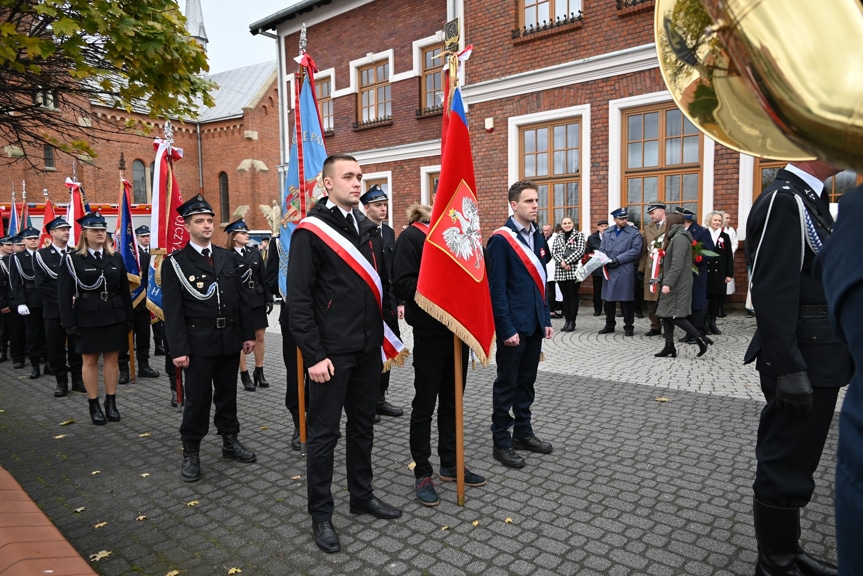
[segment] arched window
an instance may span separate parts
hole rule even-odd
[[[135,204],[143,204],[148,203],[147,187],[146,180],[146,170],[144,162],[136,159],[132,164],[132,173],[133,195],[132,202]]]
[[[227,173],[221,172],[219,176],[220,206],[221,214],[220,213],[221,222],[228,222],[230,215],[229,188]]]

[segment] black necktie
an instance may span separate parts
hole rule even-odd
[[[350,212],[345,215],[345,217],[346,221],[350,229],[355,233],[357,232],[352,214]]]
[[[246,253],[246,248],[242,248],[241,251],[241,256],[244,257],[246,256],[247,252]]]
[[[211,256],[211,252],[209,248],[206,248],[202,249],[201,254],[207,259],[208,263],[212,266],[214,265],[213,257]]]
[[[94,256],[97,262],[101,263],[102,259],[102,255],[101,251],[96,251],[95,253],[94,251]]]

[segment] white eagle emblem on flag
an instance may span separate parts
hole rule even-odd
[[[477,203],[471,197],[463,197],[462,202],[462,213],[452,207],[448,214],[453,223],[457,222],[460,226],[452,226],[443,231],[443,238],[450,251],[458,258],[468,260],[475,255],[474,268],[480,268],[483,257],[483,252]]]

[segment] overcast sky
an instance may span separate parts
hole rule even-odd
[[[201,0],[204,22],[208,40],[208,55],[211,74],[277,59],[276,52],[276,40],[260,35],[252,36],[249,31],[250,24],[274,14],[289,4],[289,0],[247,0],[240,2],[233,0]],[[185,0],[180,0],[180,5],[185,14]]]

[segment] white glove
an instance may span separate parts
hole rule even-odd
[[[18,305],[17,312],[18,310],[18,314],[23,316],[25,315],[29,315],[30,311],[27,305],[25,304],[21,304],[23,305]]]

